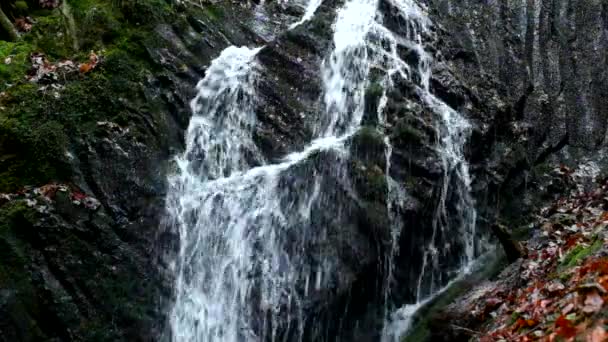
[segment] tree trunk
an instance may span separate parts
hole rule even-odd
[[[0,34],[4,34],[9,41],[15,41],[19,40],[19,36],[13,24],[10,20],[2,10],[0,7]]]
[[[504,250],[506,255],[509,262],[513,262],[520,258],[525,256],[525,251],[521,244],[513,238],[506,227],[500,224],[496,223],[491,227],[494,234],[498,239]]]

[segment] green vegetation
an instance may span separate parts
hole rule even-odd
[[[559,267],[563,268],[568,268],[576,266],[580,261],[585,259],[589,256],[598,251],[603,245],[603,241],[600,239],[596,239],[591,245],[586,247],[582,245],[578,245],[569,252],[566,256]]]
[[[364,126],[357,132],[353,138],[353,144],[355,149],[360,151],[364,153],[372,152],[383,151],[385,146],[382,133],[381,133],[373,127],[368,126]]]
[[[415,128],[406,120],[402,120],[398,122],[395,131],[395,135],[400,139],[407,141],[421,141],[425,140],[425,136],[423,132]]]
[[[3,81],[0,84],[0,91],[2,91],[14,84],[24,80],[26,74],[30,67],[29,62],[29,55],[33,50],[30,44],[22,42],[9,42],[0,40],[0,79]]]
[[[151,104],[145,98],[143,90],[146,75],[157,67],[150,58],[145,45],[155,40],[153,26],[172,15],[173,7],[163,0],[134,1],[98,0],[67,0],[63,6],[51,10],[29,7],[36,22],[31,31],[23,35],[23,39],[16,42],[0,41],[0,78],[4,81],[0,85],[0,174],[0,192],[13,192],[27,185],[40,185],[53,180],[61,181],[70,178],[70,166],[66,154],[74,149],[74,140],[95,133],[97,121],[113,121],[123,125],[129,124],[135,117],[134,112],[149,111]],[[30,53],[37,52],[45,54],[51,64],[64,60],[72,60],[75,64],[88,62],[91,50],[101,57],[101,63],[91,73],[83,74],[76,71],[66,74],[58,74],[59,90],[26,80],[26,76],[31,68]],[[19,11],[29,11],[26,3],[16,2]],[[124,103],[125,94],[129,94],[129,106]],[[214,16],[220,15],[219,11],[211,10]]]
[[[379,83],[377,82],[373,82],[367,87],[366,92],[366,97],[371,98],[378,98],[382,95],[384,90],[383,86]]]

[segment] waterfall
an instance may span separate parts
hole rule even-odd
[[[429,84],[432,59],[424,50],[421,36],[428,33],[429,24],[423,9],[412,0],[387,0],[397,8],[408,24],[404,36],[397,35],[383,25],[378,0],[348,0],[338,11],[334,26],[333,49],[319,67],[323,85],[324,114],[314,126],[315,138],[301,151],[292,153],[277,162],[267,161],[252,139],[257,120],[255,113],[256,83],[265,71],[255,58],[262,48],[228,47],[211,65],[197,87],[198,94],[191,104],[193,116],[186,134],[186,150],[176,158],[177,172],[170,177],[166,205],[171,227],[179,234],[180,245],[175,264],[175,301],[170,313],[171,335],[174,341],[230,342],[303,339],[308,297],[335,282],[336,267],[331,258],[322,256],[338,253],[324,244],[329,226],[349,220],[348,208],[342,207],[341,198],[356,198],[347,175],[348,141],[359,129],[365,110],[365,93],[371,83],[370,74],[374,67],[384,72],[380,81],[383,91],[378,109],[379,130],[384,133],[387,119],[383,113],[395,74],[416,84],[425,105],[437,113],[439,140],[437,147],[443,160],[444,180],[432,230],[447,229],[445,204],[449,188],[454,186],[463,217],[457,220],[463,235],[454,238],[466,240],[467,252],[461,263],[464,268],[474,255],[473,239],[475,215],[470,190],[470,177],[462,149],[470,127],[463,117],[431,94]],[[398,253],[399,234],[404,228],[397,211],[403,204],[407,189],[391,178],[392,145],[388,136],[384,140],[386,147],[387,207],[390,218],[392,247],[386,258],[385,301],[389,301],[395,257]],[[419,302],[440,290],[447,281],[438,278],[436,252],[435,232],[424,253],[424,264],[419,279]],[[399,56],[398,44],[417,50],[422,57],[417,65],[409,65]],[[321,1],[311,0],[303,18],[290,27],[296,27],[313,16]],[[319,213],[330,200],[335,206],[329,218],[319,218]],[[332,164],[318,167],[314,160],[323,153]],[[345,189],[337,195],[329,188],[329,183],[341,185]],[[294,332],[287,338],[284,331]]]

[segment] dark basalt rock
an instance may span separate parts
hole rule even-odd
[[[450,99],[464,87],[464,96],[457,96],[466,113],[478,123],[479,129],[473,138],[471,157],[476,164],[476,182],[485,182],[490,178],[490,184],[476,185],[477,189],[488,187],[476,196],[484,199],[483,191],[494,197],[489,206],[500,197],[508,199],[500,204],[506,209],[504,214],[515,217],[530,210],[536,200],[514,207],[509,204],[510,192],[520,192],[524,183],[528,184],[526,192],[535,199],[543,192],[541,183],[535,181],[543,176],[532,171],[540,165],[565,163],[575,167],[589,157],[601,163],[596,153],[605,146],[607,111],[606,56],[604,52],[608,45],[605,33],[607,6],[600,1],[565,1],[559,3],[541,0],[526,3],[504,2],[490,6],[479,3],[427,0],[433,22],[437,25],[442,55],[441,70],[448,68],[453,77],[443,77],[443,70],[436,74],[433,87],[439,97]],[[512,149],[523,149],[518,161],[493,168],[500,159],[514,159],[499,152],[505,145]],[[453,95],[442,95],[447,90]],[[453,78],[459,85],[455,89]]]
[[[344,1],[340,0],[324,1],[312,19],[278,37],[260,51],[257,57],[262,69],[262,76],[257,85],[256,115],[259,122],[254,133],[254,138],[269,160],[274,160],[292,152],[302,150],[311,139],[313,135],[312,129],[325,110],[321,95],[323,90],[319,66],[330,53],[333,34],[331,26],[335,19],[336,9]]]

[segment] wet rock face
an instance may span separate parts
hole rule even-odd
[[[470,154],[473,162],[477,164],[476,188],[479,192],[477,197],[488,198],[494,203],[501,196],[506,198],[500,205],[508,212],[516,216],[534,204],[546,186],[542,170],[562,162],[576,166],[590,158],[604,164],[596,152],[604,148],[608,114],[606,95],[608,91],[606,64],[608,60],[604,52],[608,46],[607,23],[607,5],[601,1],[503,1],[490,4],[472,1],[424,0],[429,8],[439,39],[436,45],[441,57],[435,71],[432,86],[436,94],[478,123],[472,139]],[[511,193],[524,191],[524,206],[509,206]],[[487,211],[486,216],[494,216]]]
[[[330,51],[333,32],[331,26],[334,21],[337,9],[343,1],[339,0],[324,1],[312,19],[281,35],[261,50],[257,57],[263,69],[263,74],[257,86],[257,98],[256,111],[258,125],[254,134],[256,142],[270,161],[279,158],[290,152],[301,150],[307,142],[311,141],[313,124],[318,121],[325,109],[322,100],[322,87],[319,67]]]

